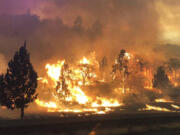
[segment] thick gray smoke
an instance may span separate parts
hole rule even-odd
[[[12,11],[7,9],[6,13],[2,7],[0,18],[1,23],[0,26],[0,51],[6,56],[8,60],[24,41],[27,40],[28,45],[33,61],[37,69],[40,61],[43,64],[50,60],[55,60],[65,58],[72,60],[92,51],[96,51],[99,57],[101,57],[105,55],[114,56],[123,48],[134,51],[145,52],[141,50],[149,48],[151,49],[157,42],[158,27],[157,24],[158,17],[154,5],[154,1],[128,0],[101,0],[97,1],[93,0],[86,1],[80,0],[75,1],[71,0],[55,0],[51,1],[28,2],[23,2],[19,5],[17,1],[14,5],[10,4]],[[4,1],[3,5],[8,6],[8,1]],[[23,4],[26,9],[22,8]],[[35,7],[39,4],[39,8]]]

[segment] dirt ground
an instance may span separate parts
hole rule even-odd
[[[117,113],[102,115],[84,116],[86,115],[77,116],[70,114],[63,116],[65,117],[60,117],[60,114],[56,113],[48,114],[49,115],[43,114],[39,115],[38,117],[33,115],[26,116],[25,120],[0,120],[0,135],[130,135],[134,134],[143,135],[180,135],[180,113],[168,113],[146,112],[140,112],[138,113]]]

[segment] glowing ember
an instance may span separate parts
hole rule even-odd
[[[180,109],[180,106],[172,104],[171,106],[176,109]]]
[[[2,108],[3,110],[8,108],[5,106],[1,106],[1,110]]]
[[[159,111],[170,112],[172,111],[166,108],[162,108],[157,106],[153,106],[146,104],[146,108],[141,109],[144,110],[150,110]]]
[[[40,106],[42,107],[53,108],[57,108],[57,106],[55,102],[46,102],[40,101],[38,98],[35,102]]]
[[[173,102],[173,101],[165,99],[156,99],[155,102],[159,103],[158,102],[166,103],[170,102],[169,103]]]
[[[78,108],[80,109],[75,108],[71,109],[67,108],[62,109],[64,108],[58,106],[55,102],[47,102],[41,101],[38,99],[34,102],[36,102],[36,104],[44,108],[47,108],[47,112],[53,112],[68,113],[85,113],[100,114],[105,114],[112,111],[112,109],[107,107],[102,110],[102,107],[99,111],[97,108]]]
[[[108,99],[100,99],[101,103],[102,104],[98,104],[97,102],[92,103],[92,107],[115,107],[123,105],[121,104],[117,101],[112,99],[106,100]]]

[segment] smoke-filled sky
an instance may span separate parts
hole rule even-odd
[[[0,60],[2,64],[0,66],[1,73],[5,69],[4,66],[17,49],[23,44],[24,40],[27,40],[29,50],[36,68],[38,68],[41,61],[42,65],[48,61],[54,61],[58,59],[67,58],[71,60],[77,59],[81,56],[92,51],[96,51],[98,56],[101,57],[104,55],[115,55],[123,48],[133,51],[135,51],[149,55],[153,53],[149,50],[152,50],[158,46],[159,52],[160,50],[166,51],[166,55],[172,54],[172,56],[179,55],[180,33],[179,29],[180,27],[180,0],[0,0]],[[164,46],[165,49],[159,46],[164,44],[173,44],[173,46]],[[172,49],[178,51],[177,53],[172,53]],[[171,49],[171,53],[167,52]]]

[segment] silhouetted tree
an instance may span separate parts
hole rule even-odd
[[[91,26],[89,30],[88,30],[91,38],[94,39],[95,39],[99,36],[102,35],[103,32],[102,31],[103,27],[100,21],[98,20],[96,20],[92,26],[92,28]]]
[[[9,98],[8,100],[8,98],[7,83],[5,82],[4,75],[0,75],[0,105],[2,106],[6,106],[8,108],[13,109],[12,102]]]
[[[83,31],[83,26],[82,28],[83,21],[81,16],[79,16],[75,19],[74,23],[74,27],[73,25],[74,30],[80,33]]]
[[[8,63],[8,67],[7,72],[4,79],[5,79],[7,89],[8,97],[13,103],[13,108],[21,109],[21,119],[25,118],[24,117],[24,108],[28,107],[28,105],[29,103],[34,101],[37,97],[36,91],[37,85],[37,74],[34,69],[30,61],[30,55],[27,51],[26,46],[26,42],[25,40],[24,46],[21,47],[15,54],[12,60]]]
[[[82,74],[83,81],[83,85],[85,85],[87,81],[87,80],[92,79],[91,74],[92,71],[93,73],[94,69],[91,65],[85,64],[80,64],[79,67],[82,72],[81,74]]]
[[[179,82],[180,80],[179,74],[178,73],[180,70],[180,59],[174,58],[173,58],[169,59],[169,60],[165,65],[167,69],[168,72],[166,72],[172,76],[172,80],[177,81],[175,82]]]
[[[107,71],[106,73],[108,66],[108,61],[105,55],[99,62],[99,70],[101,77],[101,78],[105,79],[107,76]]]
[[[107,58],[106,59],[105,55],[99,63],[101,71],[102,70],[104,70],[107,66],[108,65]]]
[[[128,60],[126,56],[126,52],[123,48],[120,52],[120,54],[119,54],[117,59],[116,59],[115,63],[112,68],[112,72],[115,73],[118,71],[119,71],[119,74],[120,72],[122,79],[122,83],[121,81],[122,84],[123,92],[126,93],[125,86],[125,81],[129,73],[128,70]]]
[[[154,76],[153,82],[153,86],[154,88],[158,88],[163,89],[168,87],[169,85],[170,87],[170,82],[168,77],[166,73],[165,72],[164,68],[161,66],[159,68],[158,66],[157,72]]]
[[[116,72],[118,69],[121,73],[121,71],[128,73],[128,65],[127,67],[128,61],[125,56],[126,51],[123,49],[119,52],[121,53],[119,54],[117,59],[116,60],[115,64],[113,66],[113,72]]]
[[[168,63],[167,63],[169,67],[170,68],[175,70],[180,69],[180,59],[174,58],[170,58],[172,59],[169,59]]]

